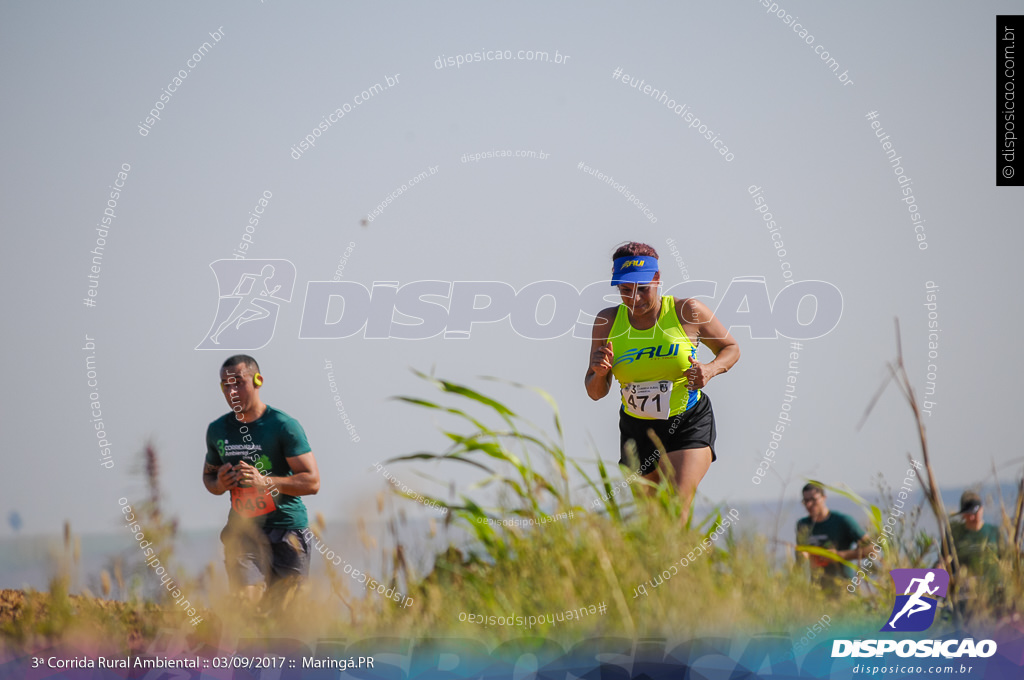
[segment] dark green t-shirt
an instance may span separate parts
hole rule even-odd
[[[233,411],[210,423],[206,436],[207,444],[206,462],[211,465],[236,464],[243,460],[268,476],[283,477],[293,475],[286,459],[308,453],[311,449],[302,426],[293,418],[281,411],[268,406],[264,414],[254,422],[242,423],[237,420]],[[302,529],[308,524],[305,505],[299,497],[288,495],[267,486],[262,494],[254,488],[231,490],[232,502],[228,520],[237,519],[231,515],[251,516],[258,524],[270,528]]]
[[[994,568],[995,562],[999,555],[1001,546],[1001,539],[998,528],[991,524],[986,523],[977,531],[968,530],[963,522],[953,522],[951,526],[955,548],[959,564],[975,574]]]
[[[865,534],[855,520],[842,513],[831,511],[825,521],[814,523],[809,516],[798,520],[796,527],[797,545],[817,546],[825,549],[848,550],[854,547]],[[817,567],[814,572],[822,572],[826,576],[838,578],[842,577],[850,578],[855,574],[852,570],[837,562],[811,555],[811,565]]]

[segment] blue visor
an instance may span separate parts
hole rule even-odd
[[[650,256],[625,256],[614,259],[611,285],[615,286],[625,283],[649,284],[658,270],[658,259]]]

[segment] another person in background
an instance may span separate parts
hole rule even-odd
[[[838,557],[853,562],[868,554],[870,539],[855,520],[845,514],[833,511],[827,507],[825,489],[820,485],[812,482],[805,485],[802,490],[802,501],[808,513],[807,517],[798,520],[796,527],[797,545],[820,547],[833,553]],[[812,581],[830,590],[842,580],[851,578],[855,575],[850,568],[832,559],[802,551],[797,551],[798,560],[810,560]]]
[[[311,550],[303,532],[308,525],[306,507],[299,496],[317,494],[320,484],[318,467],[302,426],[287,414],[263,403],[259,395],[264,379],[254,358],[247,355],[235,355],[226,360],[220,370],[220,386],[231,411],[210,424],[206,436],[207,449],[203,477],[206,489],[217,496],[230,491],[231,505],[226,526],[221,534],[225,555],[225,564],[232,589],[241,592],[252,602],[259,600],[267,588],[282,584],[282,607],[294,592],[294,587],[308,576]]]
[[[980,576],[991,574],[995,567],[995,563],[1005,550],[1005,546],[997,526],[984,522],[984,508],[979,494],[967,490],[961,497],[959,512],[953,515],[962,517],[961,521],[951,522],[954,545],[960,567],[966,569],[969,574]]]

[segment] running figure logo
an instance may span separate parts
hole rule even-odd
[[[937,598],[946,596],[949,580],[948,573],[942,569],[893,569],[890,573],[898,594],[902,591],[902,595],[897,594],[890,619],[880,631],[917,632],[927,630],[933,623],[938,603]]]
[[[273,336],[281,303],[290,303],[296,277],[295,266],[289,260],[247,260],[225,259],[213,262],[210,266],[217,279],[219,295],[218,307],[211,329],[196,349],[241,350],[255,350],[266,346]]]

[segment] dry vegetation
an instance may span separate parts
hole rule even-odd
[[[896,529],[896,550],[888,550],[872,575],[876,587],[831,597],[808,585],[806,574],[791,562],[776,564],[776,545],[752,532],[750,518],[741,516],[710,549],[642,596],[635,588],[664,572],[707,538],[730,508],[722,507],[682,527],[678,499],[670,488],[661,488],[649,499],[640,494],[612,496],[595,512],[589,499],[607,495],[618,481],[601,465],[594,481],[565,453],[557,407],[547,394],[534,390],[550,403],[554,417],[554,437],[523,421],[510,408],[470,388],[423,375],[443,395],[439,401],[403,396],[404,402],[441,413],[460,425],[446,430],[452,448],[442,453],[417,453],[390,461],[422,460],[473,466],[486,477],[474,488],[460,493],[458,502],[432,499],[448,509],[444,526],[462,526],[473,538],[436,555],[431,573],[415,574],[391,520],[391,539],[378,581],[415,599],[409,608],[371,593],[329,563],[326,581],[308,584],[286,608],[272,596],[258,608],[248,607],[227,593],[225,580],[212,565],[205,574],[180,586],[200,603],[204,622],[192,629],[183,613],[154,589],[155,599],[143,596],[147,568],[113,566],[100,577],[104,597],[116,593],[121,602],[67,594],[77,563],[73,537],[66,531],[65,555],[48,594],[4,591],[0,596],[0,642],[21,652],[62,641],[87,640],[112,652],[140,649],[160,627],[185,628],[194,642],[215,647],[227,626],[240,637],[296,638],[451,635],[495,642],[534,633],[559,641],[574,641],[600,634],[683,636],[774,632],[799,636],[807,626],[828,613],[837,636],[845,629],[876,629],[892,607],[890,568],[932,566],[937,559],[951,563],[947,540],[935,541],[920,529],[921,506],[900,519]],[[1003,527],[1014,542],[1014,550],[1000,562],[1000,587],[968,586],[972,596],[961,609],[950,605],[967,584],[956,576],[937,625],[947,630],[962,623],[994,625],[1017,622],[1024,598],[1020,529],[1024,496],[1003,513]],[[166,562],[172,563],[176,524],[161,515],[156,454],[150,447],[144,456],[151,497],[139,506]],[[607,613],[530,628],[460,622],[460,612],[488,617],[545,615],[604,602]],[[927,471],[926,499],[946,532],[948,519],[937,494],[923,426],[915,409]],[[574,517],[521,528],[486,521],[512,518],[542,520],[571,509]],[[869,535],[880,534],[883,510],[851,495],[863,507]],[[913,407],[913,396],[900,361],[892,366],[893,377]],[[477,502],[481,489],[500,500],[500,507],[488,512]],[[570,467],[585,479],[584,492],[569,489]],[[322,517],[314,528],[323,535]]]

